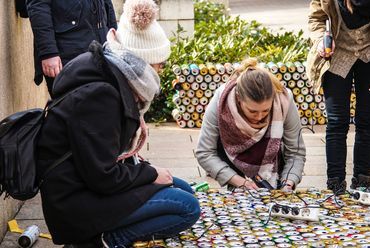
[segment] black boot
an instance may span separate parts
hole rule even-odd
[[[346,182],[345,180],[341,180],[337,177],[333,178],[328,178],[327,183],[327,188],[331,190],[332,190],[335,195],[340,195],[345,193],[346,189]]]
[[[370,188],[370,176],[362,175],[364,174],[359,174],[356,178],[355,175],[352,179],[352,182],[350,186],[351,189],[356,189],[360,187]]]

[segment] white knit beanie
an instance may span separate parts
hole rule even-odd
[[[130,51],[150,64],[155,64],[163,62],[167,60],[170,54],[170,42],[166,36],[165,32],[155,19],[158,8],[153,0],[126,0],[123,9],[123,13],[120,18],[117,31],[117,35],[122,47]]]

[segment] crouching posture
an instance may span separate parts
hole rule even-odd
[[[66,98],[49,112],[43,126],[38,144],[38,175],[42,175],[59,158],[71,151],[72,155],[49,173],[41,188],[42,205],[46,222],[55,244],[65,244],[72,247],[128,247],[135,241],[172,236],[192,226],[198,218],[200,213],[199,203],[192,193],[190,186],[185,182],[172,176],[167,170],[136,159],[136,154],[144,143],[146,135],[146,130],[143,116],[160,87],[158,72],[170,53],[170,43],[159,25],[155,20],[155,3],[151,0],[127,0],[124,6],[124,12],[117,30],[111,29],[107,36],[107,41],[103,47],[95,41],[90,46],[90,51],[79,56],[67,64],[55,80],[53,94],[56,99],[71,91]]]
[[[248,189],[256,189],[261,186],[256,179],[261,178],[265,180],[275,189],[279,184],[286,190],[291,190],[300,182],[305,161],[305,147],[300,130],[301,126],[297,110],[291,92],[282,86],[276,77],[266,70],[257,66],[257,59],[247,59],[237,70],[230,81],[216,91],[206,111],[202,126],[196,153],[199,164],[207,171],[209,175],[218,181],[222,186],[227,184],[236,187],[244,186]]]

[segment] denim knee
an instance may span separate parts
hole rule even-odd
[[[186,222],[192,225],[193,224],[199,219],[201,211],[199,202],[197,198],[193,196],[188,202],[189,207],[188,208],[188,212],[189,210]]]
[[[190,185],[185,181],[179,178],[175,177],[173,177],[173,186],[177,188],[181,189],[189,193],[193,194],[193,191]]]

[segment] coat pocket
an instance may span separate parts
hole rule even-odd
[[[53,17],[54,27],[55,33],[59,34],[62,33],[67,32],[79,26],[81,19],[82,9],[82,5],[80,1],[72,1],[74,2],[69,5],[68,4],[68,8],[65,8],[65,4],[62,6],[55,8],[57,9],[56,13]],[[65,1],[60,1],[63,2]]]
[[[18,178],[19,173],[18,162],[18,156],[15,147],[11,146],[2,146],[4,147],[0,147],[0,157],[1,159],[0,164],[2,168],[1,169],[1,177],[2,185],[4,182],[3,188],[4,186],[6,190],[14,187],[18,186],[19,183]]]

